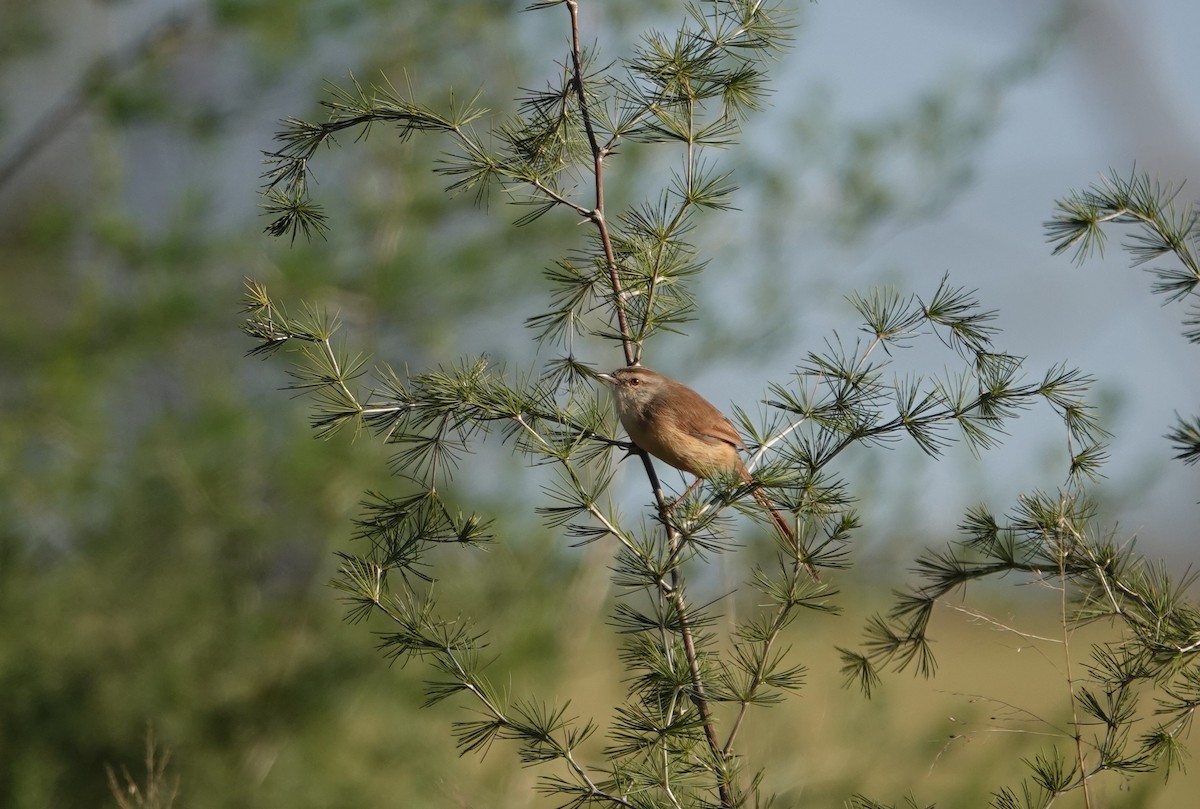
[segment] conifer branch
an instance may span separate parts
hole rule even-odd
[[[994,794],[995,807],[1042,806],[1077,788],[1091,805],[1090,780],[1105,770],[1128,774],[1177,762],[1200,699],[1200,612],[1180,599],[1175,583],[1090,526],[1094,514],[1084,489],[1106,462],[1105,432],[1089,400],[1090,376],[1062,364],[1030,376],[1024,359],[1001,350],[998,314],[944,276],[927,298],[884,290],[850,296],[865,335],[848,342],[836,335],[801,358],[789,383],[769,385],[761,419],[734,412],[750,448],[751,481],[708,480],[671,503],[647,453],[614,435],[613,419],[595,395],[593,366],[575,354],[577,336],[621,344],[626,364],[639,363],[652,336],[685,324],[696,311],[691,286],[706,265],[687,238],[701,215],[731,207],[732,183],[705,156],[736,138],[740,121],[766,94],[761,61],[786,41],[786,23],[772,2],[732,0],[693,5],[676,35],[646,34],[632,56],[603,69],[582,43],[579,0],[544,0],[531,8],[567,7],[570,52],[545,90],[526,91],[516,116],[496,121],[488,138],[473,127],[486,113],[475,98],[437,112],[390,86],[331,88],[326,123],[287,120],[265,178],[271,233],[322,233],[328,223],[308,194],[311,160],[344,131],[365,137],[376,122],[395,127],[403,140],[418,131],[446,134],[455,150],[436,166],[451,191],[473,191],[480,202],[496,187],[525,210],[518,225],[558,208],[588,223],[585,245],[545,270],[549,305],[526,321],[538,340],[560,342],[567,350],[540,370],[511,374],[480,357],[402,377],[386,365],[366,384],[366,360],[335,347],[338,320],[312,308],[294,317],[248,281],[244,331],[256,341],[255,355],[286,351],[297,357],[290,388],[310,399],[314,434],[327,437],[343,426],[367,430],[395,451],[391,465],[405,490],[398,494],[368,493],[357,527],[360,554],[345,553],[335,586],[352,621],[381,613],[392,623],[379,645],[391,660],[423,659],[436,671],[426,702],[462,697],[478,714],[453,726],[459,750],[485,752],[496,739],[514,742],[522,764],[554,764],[537,787],[568,807],[745,807],[760,781],[741,782],[738,748],[754,705],[770,705],[803,685],[805,666],[792,664],[782,634],[803,610],[834,612],[836,589],[807,579],[807,568],[846,568],[856,519],[851,485],[837,476],[837,462],[852,446],[873,449],[908,439],[933,459],[958,442],[981,455],[1007,437],[1013,420],[1038,403],[1063,423],[1066,480],[1061,492],[1024,495],[1003,521],[981,507],[965,514],[959,540],[916,559],[917,584],[868,621],[860,648],[841,650],[846,679],[868,693],[882,685],[881,669],[937,671],[929,629],[937,606],[973,582],[1008,575],[1058,586],[1072,723],[1049,728],[1072,739],[1029,759],[1030,778]],[[490,433],[529,463],[553,469],[537,513],[576,545],[612,540],[612,580],[622,596],[611,612],[630,686],[607,736],[606,767],[593,769],[579,750],[596,725],[567,717],[565,708],[513,697],[491,686],[480,658],[484,635],[464,619],[443,617],[431,596],[430,550],[490,542],[493,521],[455,506],[444,483]],[[1143,227],[1129,246],[1136,264],[1175,255],[1182,269],[1156,270],[1155,291],[1173,300],[1196,294],[1195,214],[1170,208],[1174,194],[1140,179],[1067,200],[1050,229],[1060,251],[1098,249],[1105,225]],[[753,569],[751,585],[766,599],[723,645],[713,607],[688,589],[687,567],[732,547],[729,513],[766,491],[795,530],[777,541],[774,569]],[[680,151],[681,164],[656,198],[620,211],[609,210],[605,169],[620,145],[655,144]],[[654,501],[638,528],[603,502],[614,479],[615,449],[640,457]],[[1120,642],[1093,646],[1086,664],[1069,644],[1073,625],[1103,619],[1122,629]],[[895,358],[916,343],[935,343],[950,357],[940,372],[897,374]],[[1171,435],[1185,463],[1196,461],[1200,425],[1181,419]],[[1160,717],[1149,727],[1135,709],[1139,692],[1161,686]],[[584,174],[591,188],[579,196],[571,187]]]
[[[1134,268],[1146,265],[1165,256],[1173,256],[1178,266],[1147,266],[1148,271],[1156,278],[1150,291],[1165,296],[1167,303],[1189,301],[1191,305],[1184,319],[1184,336],[1191,344],[1200,345],[1200,263],[1200,212],[1191,204],[1175,205],[1183,185],[1165,185],[1134,169],[1127,179],[1113,172],[1084,192],[1075,192],[1056,203],[1057,213],[1044,224],[1047,240],[1054,244],[1053,255],[1073,251],[1073,262],[1081,265],[1095,253],[1102,253],[1105,240],[1105,227],[1111,225],[1130,225],[1136,228],[1123,245]],[[1176,450],[1175,458],[1193,465],[1200,456],[1200,417],[1189,419],[1177,415],[1176,424],[1166,435]]]

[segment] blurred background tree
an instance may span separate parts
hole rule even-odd
[[[410,713],[421,697],[394,680],[371,651],[337,630],[341,614],[325,584],[361,491],[379,486],[386,473],[382,454],[347,442],[313,443],[301,415],[264,423],[252,402],[287,382],[281,371],[243,362],[233,306],[244,274],[274,263],[255,218],[260,154],[286,103],[314,96],[325,74],[378,70],[381,51],[405,64],[430,64],[429,79],[447,80],[433,55],[486,38],[517,40],[511,9],[483,2],[446,5],[289,3],[15,4],[5,36],[8,76],[1,259],[11,314],[1,332],[0,607],[7,630],[0,657],[0,801],[4,806],[101,805],[108,801],[104,765],[137,761],[147,724],[173,752],[188,806],[381,804],[394,787],[367,765],[383,755],[421,767],[431,747]],[[414,358],[459,340],[459,319],[502,300],[503,276],[480,264],[484,244],[504,241],[505,223],[461,216],[423,169],[429,157],[371,144],[374,153],[342,166],[363,180],[344,187],[338,211],[353,223],[334,241],[279,251],[280,275],[315,298],[337,288],[344,314],[373,338]],[[515,48],[475,49],[489,72],[511,75],[517,68]],[[529,621],[531,665],[554,648]],[[26,113],[33,89],[51,100],[37,116]],[[380,700],[394,705],[399,721],[378,722]],[[450,263],[462,285],[439,281]],[[531,541],[523,567],[541,564]],[[342,754],[320,748],[338,738]]]
[[[281,297],[323,301],[354,327],[356,341],[382,358],[418,366],[480,344],[502,359],[522,359],[524,301],[507,294],[513,276],[535,274],[575,239],[574,223],[545,219],[519,232],[507,220],[446,197],[429,167],[437,145],[372,137],[364,148],[332,152],[321,163],[322,199],[338,222],[327,241],[271,245],[254,223],[261,158],[279,119],[315,103],[323,81],[348,75],[407,77],[419,88],[482,90],[487,107],[506,109],[508,88],[542,82],[543,42],[560,40],[548,19],[515,13],[524,3],[447,0],[438,3],[200,0],[4,0],[0,10],[0,258],[6,311],[0,326],[0,694],[0,804],[13,807],[106,805],[105,766],[140,762],[148,725],[171,752],[182,806],[527,805],[530,776],[499,758],[459,763],[453,777],[431,778],[455,752],[442,715],[420,711],[419,678],[387,670],[358,634],[340,629],[341,611],[326,586],[362,491],[383,486],[387,457],[367,442],[313,442],[302,413],[265,423],[258,402],[288,382],[277,367],[245,362],[232,308],[245,274],[267,281]],[[813,40],[853,42],[855,27],[807,9],[777,102],[734,161],[744,213],[701,243],[750,293],[734,296],[722,281],[703,290],[706,318],[691,339],[667,343],[663,361],[710,391],[723,378],[713,352],[791,367],[795,343],[825,333],[844,294],[872,278],[944,271],[943,252],[908,267],[893,234],[946,226],[1011,95],[1042,73],[1066,19],[1038,4],[964,68],[913,70],[924,89],[883,108],[847,108],[803,59],[821,51]],[[611,672],[571,653],[589,628],[556,621],[554,595],[565,586],[603,612],[607,588],[603,562],[559,554],[533,518],[498,485],[491,495],[527,524],[527,543],[493,550],[462,604],[505,605],[521,595],[521,612],[500,628],[525,654],[516,664],[522,677],[589,681],[600,696]],[[774,789],[810,796],[905,788],[908,765],[864,781],[832,743]],[[847,735],[907,720],[917,691],[904,685],[883,703],[818,708],[812,733]],[[671,2],[608,1],[591,9],[593,30],[615,50]],[[907,520],[875,531],[894,544],[928,529],[928,515],[911,506]],[[1038,222],[1056,197],[1091,174],[1023,201]],[[945,742],[945,727],[928,724],[917,761],[929,762]],[[1103,3],[1083,23],[1133,38]],[[814,674],[810,694],[839,694],[833,670]],[[844,73],[873,68],[867,52],[851,49]],[[907,499],[895,479],[878,481],[879,498]],[[934,5],[935,15],[968,29],[981,25]],[[637,172],[616,178],[631,198],[639,193]],[[765,734],[761,743],[786,750],[792,740]],[[1160,479],[1155,467],[1132,465],[1144,481]],[[934,524],[952,523],[962,509],[948,506]],[[1115,149],[1098,167],[1132,162]],[[1158,433],[1172,419],[1167,416],[1145,418]],[[829,229],[848,248],[819,239]],[[978,662],[977,677],[1003,666]],[[802,178],[772,169],[796,165]]]

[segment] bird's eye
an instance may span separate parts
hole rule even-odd
[[[634,377],[629,380],[629,385],[636,386],[640,384],[641,380],[638,377]]]

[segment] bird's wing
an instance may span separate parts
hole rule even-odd
[[[745,444],[740,434],[728,418],[721,416],[719,420],[715,419],[705,424],[701,430],[689,433],[706,442],[714,443],[721,442],[729,444],[739,449],[745,449]]]

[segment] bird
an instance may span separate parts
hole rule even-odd
[[[634,444],[652,456],[697,478],[688,491],[701,481],[724,475],[735,475],[748,484],[753,481],[740,455],[746,444],[735,426],[719,409],[690,387],[644,366],[631,365],[597,377],[611,387],[620,421]],[[795,534],[790,524],[759,488],[751,488],[752,495],[770,516],[777,530],[789,545],[795,545]],[[806,562],[806,567],[815,580],[820,580],[814,567]]]

